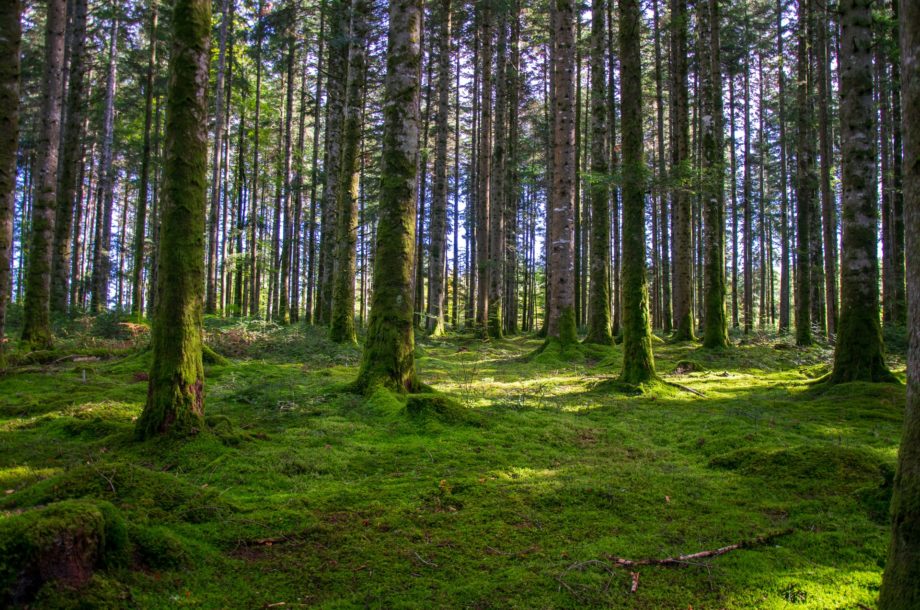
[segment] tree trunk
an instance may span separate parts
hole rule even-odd
[[[157,306],[152,331],[153,360],[145,408],[137,423],[136,434],[141,439],[164,433],[185,434],[195,433],[203,428],[204,378],[202,359],[202,314],[204,279],[204,239],[207,198],[208,115],[207,92],[210,52],[209,41],[211,26],[210,0],[175,0],[173,17],[174,29],[170,59],[163,190],[162,194]]]
[[[293,221],[293,194],[292,171],[293,138],[292,134],[293,120],[296,43],[292,32],[286,32],[287,56],[286,60],[287,76],[287,86],[285,110],[283,152],[281,211],[282,225],[280,235],[281,245],[278,283],[276,289],[278,306],[275,313],[275,319],[284,325],[291,321],[290,311],[291,255],[293,243],[295,239]]]
[[[96,220],[96,237],[94,245],[93,268],[93,286],[91,302],[91,309],[95,314],[108,307],[109,286],[111,273],[111,233],[114,202],[115,172],[113,165],[115,102],[117,82],[117,46],[119,26],[118,16],[112,22],[109,46],[108,71],[103,121],[103,145],[98,192],[99,211]]]
[[[397,391],[415,391],[418,387],[414,368],[413,269],[415,238],[416,193],[419,122],[419,69],[421,58],[419,40],[422,17],[422,4],[420,0],[390,0],[387,60],[384,100],[384,119],[381,184],[374,275],[374,286],[368,331],[356,386],[370,392],[379,384]]]
[[[834,193],[831,187],[831,169],[833,162],[829,120],[830,92],[829,61],[827,47],[828,16],[823,2],[812,0],[816,26],[815,52],[816,56],[818,98],[817,102],[820,163],[820,187],[822,218],[823,257],[825,285],[826,323],[827,333],[830,338],[836,333],[837,309],[837,265],[836,261],[837,233]]]
[[[611,321],[610,265],[610,235],[608,142],[606,138],[608,105],[605,67],[606,53],[605,0],[593,0],[591,28],[591,109],[591,175],[590,188],[591,214],[591,262],[590,295],[588,317],[588,330],[585,342],[612,346]]]
[[[479,144],[478,151],[478,184],[476,236],[477,276],[478,293],[477,304],[477,326],[481,333],[486,333],[489,316],[489,292],[490,288],[489,275],[491,264],[489,253],[490,242],[489,233],[492,196],[492,99],[493,95],[492,68],[492,10],[489,2],[480,2],[477,6],[479,17],[481,87],[480,94],[480,117],[478,129]]]
[[[438,5],[437,26],[438,64],[437,111],[435,157],[431,211],[428,280],[428,314],[426,320],[426,327],[429,333],[435,336],[443,334],[445,322],[445,297],[444,270],[446,255],[448,179],[447,175],[449,123],[449,101],[451,78],[450,52],[451,32],[451,0],[442,0]]]
[[[57,186],[58,151],[60,142],[64,43],[66,24],[66,2],[62,0],[49,0],[47,12],[42,92],[41,123],[38,136],[36,165],[38,169],[31,219],[31,237],[23,319],[22,341],[27,345],[40,348],[51,346],[50,307],[51,269]]]
[[[694,324],[692,308],[692,266],[693,262],[692,241],[691,196],[688,188],[690,176],[689,141],[687,33],[689,17],[686,0],[671,0],[670,65],[670,93],[671,97],[670,118],[672,134],[670,182],[672,186],[673,260],[673,314],[675,330],[674,339],[678,341],[692,340],[694,336]]]
[[[250,194],[250,208],[248,221],[250,230],[249,241],[249,280],[250,284],[248,300],[250,318],[258,316],[260,308],[260,285],[258,273],[258,238],[260,186],[260,169],[259,165],[261,118],[261,110],[262,50],[264,33],[263,16],[263,0],[259,0],[257,7],[256,24],[256,40],[255,61],[256,65],[255,106],[255,113],[253,127],[253,141],[252,184]]]
[[[781,198],[780,221],[781,258],[780,265],[780,301],[778,330],[781,334],[787,332],[790,327],[791,310],[790,303],[791,299],[790,272],[789,200],[788,196],[786,126],[785,100],[784,45],[782,19],[783,15],[782,6],[782,0],[776,0],[777,51],[778,63],[777,74],[779,106],[778,120],[779,124],[780,169],[780,184]]]
[[[655,377],[649,318],[649,301],[645,262],[645,186],[647,170],[643,156],[642,121],[642,83],[640,49],[640,13],[639,0],[619,0],[620,17],[619,28],[621,75],[623,222],[623,365],[621,381],[631,384],[640,384]]]
[[[811,84],[809,78],[808,38],[810,15],[809,5],[812,0],[798,0],[797,88],[796,101],[797,110],[796,133],[796,217],[797,223],[796,240],[796,290],[795,307],[796,343],[800,346],[810,345],[812,341],[811,318],[811,298],[812,294],[811,277],[811,217],[815,187],[815,177],[813,173],[813,153],[810,135],[811,115]]]
[[[222,161],[222,142],[224,126],[223,103],[228,21],[228,5],[235,0],[221,0],[221,22],[219,32],[219,45],[215,87],[213,151],[211,174],[211,189],[209,213],[205,313],[212,314],[217,313],[218,269],[218,224],[221,192],[219,174]]]
[[[920,330],[920,220],[920,69],[920,4],[912,0],[901,0],[899,17],[900,61],[903,149],[905,163],[903,167],[904,213],[907,260],[908,325],[912,329],[907,363],[907,403],[891,506],[892,522],[892,539],[880,593],[879,606],[882,610],[905,610],[920,607],[920,485]]]
[[[13,216],[15,204],[16,178],[16,161],[19,127],[19,109],[21,24],[21,6],[19,0],[10,0],[0,5],[0,55],[9,58],[0,63],[0,197],[0,359],[3,351],[6,314],[11,278],[11,259],[13,240]]]
[[[743,209],[744,235],[743,255],[744,263],[744,291],[743,295],[744,307],[744,330],[746,334],[751,332],[753,328],[753,228],[752,199],[751,148],[750,93],[750,64],[746,53],[743,71],[744,94],[744,117],[743,121],[744,141],[743,159],[744,163],[743,186],[744,210]]]
[[[843,0],[841,4],[840,111],[842,196],[841,309],[831,382],[840,383],[860,380],[869,381],[890,381],[894,378],[885,365],[878,309],[879,302],[877,246],[878,234],[878,216],[876,187],[874,134],[875,128],[872,83],[872,0]]]
[[[345,105],[343,112],[343,121],[340,172],[337,194],[338,202],[335,277],[330,333],[331,338],[337,342],[356,342],[355,320],[355,294],[358,180],[360,165],[360,148],[362,132],[363,94],[366,58],[367,19],[370,9],[368,0],[352,0],[351,30]]]
[[[153,120],[153,88],[157,59],[157,40],[158,2],[154,0],[151,5],[151,18],[148,61],[145,85],[145,119],[139,193],[134,234],[133,286],[131,311],[133,316],[139,316],[142,310],[143,290],[143,270],[145,265],[146,223],[147,206],[149,194],[149,180],[151,153],[151,128]]]
[[[307,278],[305,312],[305,321],[311,324],[315,321],[314,314],[315,309],[314,304],[316,266],[314,259],[316,254],[316,226],[318,171],[318,164],[321,102],[322,96],[324,47],[326,42],[325,21],[327,3],[323,2],[320,9],[319,39],[317,53],[316,87],[314,96],[311,175],[309,225],[306,256]]]
[[[724,177],[722,83],[720,55],[720,13],[718,0],[701,0],[699,7],[701,86],[702,207],[705,259],[703,272],[705,287],[702,299],[704,310],[704,346],[708,348],[724,348],[729,346],[726,320],[725,297],[725,232]]]
[[[72,221],[80,166],[82,162],[81,147],[85,109],[85,84],[84,77],[86,54],[87,0],[75,0],[71,6],[70,45],[70,60],[65,118],[62,135],[59,184],[55,218],[54,249],[52,256],[51,310],[59,313],[66,312],[69,293]]]
[[[574,293],[575,183],[576,179],[574,91],[575,49],[574,27],[575,7],[572,0],[552,0],[550,14],[552,50],[552,129],[553,135],[552,156],[552,194],[549,201],[550,206],[547,245],[547,266],[549,278],[548,301],[546,309],[547,321],[547,339],[558,341],[564,346],[577,342],[574,303]]]

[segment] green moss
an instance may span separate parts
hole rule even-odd
[[[149,568],[167,570],[175,570],[186,566],[189,559],[188,554],[182,541],[171,529],[163,526],[132,526],[129,531],[136,557],[141,563]]]
[[[81,500],[68,500],[0,519],[0,601],[7,603],[21,603],[30,601],[44,584],[57,581],[72,588],[82,587],[90,580],[96,568],[119,565],[124,562],[127,545],[126,526],[118,511],[108,502]]]

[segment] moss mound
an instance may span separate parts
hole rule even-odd
[[[124,561],[128,538],[125,523],[116,508],[107,502],[83,500],[68,500],[0,519],[0,600],[4,605],[27,603],[34,599],[44,584],[54,582],[71,589],[79,589],[89,583],[96,568],[118,564]]]
[[[468,410],[449,397],[438,393],[422,393],[408,395],[406,401],[406,413],[413,418],[432,418],[445,423],[458,424],[462,423],[474,425],[481,425],[481,420]]]
[[[836,489],[842,491],[846,488],[858,487],[879,481],[882,477],[883,465],[876,457],[864,450],[833,445],[820,446],[802,446],[778,449],[767,447],[746,447],[713,457],[708,464],[712,467],[736,471],[746,475],[759,476],[773,483],[787,487],[798,487]]]
[[[164,526],[131,526],[129,531],[131,541],[134,549],[135,557],[142,565],[155,569],[171,570],[181,568],[188,563],[188,554],[182,540],[168,528]]]
[[[7,506],[28,507],[62,500],[82,498],[100,498],[108,500],[132,514],[135,521],[171,522],[182,521],[197,523],[208,521],[227,513],[230,507],[218,497],[217,492],[191,485],[169,474],[123,463],[80,466],[38,483],[0,502],[0,507]]]

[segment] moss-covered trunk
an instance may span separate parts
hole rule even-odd
[[[842,193],[841,309],[831,382],[840,383],[857,380],[884,381],[893,379],[885,364],[879,316],[878,263],[877,253],[878,221],[874,139],[875,127],[872,69],[872,0],[844,0],[841,5],[841,55],[840,59],[841,89],[840,120]]]
[[[335,272],[330,332],[331,338],[337,342],[356,342],[355,312],[356,243],[358,220],[358,181],[359,177],[366,56],[367,18],[370,8],[368,0],[353,0],[351,12],[351,29],[345,106],[343,112],[343,124],[340,173],[337,191],[338,206]]]
[[[488,311],[488,336],[499,340],[503,335],[504,299],[505,211],[507,203],[506,167],[507,161],[507,139],[506,126],[509,119],[506,115],[508,84],[506,77],[508,37],[508,10],[506,6],[500,6],[498,13],[496,56],[495,116],[491,166],[490,208],[489,212]]]
[[[607,131],[607,96],[605,66],[606,52],[605,0],[592,0],[591,48],[591,178],[590,187],[591,219],[590,296],[588,306],[588,330],[585,342],[610,345],[614,342],[611,331],[610,249],[609,174]]]
[[[620,53],[622,133],[623,278],[623,366],[621,381],[632,384],[643,383],[655,377],[649,316],[649,300],[645,253],[645,198],[646,170],[643,152],[642,125],[642,99],[640,41],[640,9],[638,0],[619,0],[620,15],[619,28]]]
[[[51,267],[57,186],[58,153],[60,140],[64,43],[66,23],[66,0],[49,0],[47,7],[42,95],[41,123],[38,135],[36,167],[39,171],[36,178],[32,212],[31,238],[26,285],[22,339],[24,343],[37,347],[49,347],[52,342],[50,323],[50,305]]]
[[[703,276],[705,286],[702,298],[704,314],[704,346],[708,348],[723,348],[729,345],[726,319],[725,238],[724,165],[722,87],[720,55],[720,13],[718,0],[702,0],[698,6],[699,13],[701,82],[702,165],[701,189],[704,251]]]
[[[389,26],[384,105],[384,122],[379,214],[374,267],[374,285],[368,329],[357,385],[359,389],[370,390],[379,384],[397,391],[411,391],[417,388],[414,363],[413,297],[413,271],[415,238],[417,165],[419,126],[419,69],[421,60],[420,39],[422,9],[421,0],[389,0]]]
[[[428,311],[426,326],[429,333],[436,336],[444,333],[445,317],[445,277],[448,185],[447,184],[447,151],[449,131],[449,104],[451,73],[450,50],[451,28],[451,0],[441,0],[438,4],[437,26],[438,62],[437,108],[435,156],[432,197],[430,208],[431,218],[428,277]]]
[[[71,262],[73,215],[80,166],[82,162],[81,143],[83,134],[85,85],[84,78],[86,55],[87,0],[75,0],[71,6],[70,27],[70,61],[65,115],[66,119],[62,134],[59,186],[57,195],[56,214],[52,260],[52,284],[50,302],[51,310],[57,312],[67,311]]]
[[[692,236],[691,194],[688,189],[690,179],[689,152],[689,136],[687,35],[689,16],[686,0],[671,0],[670,44],[671,48],[671,71],[670,75],[671,95],[670,116],[672,128],[671,164],[673,243],[673,309],[674,339],[681,341],[694,339],[694,320],[692,308],[693,253]]]
[[[204,377],[202,359],[202,314],[204,291],[205,223],[207,192],[208,117],[207,88],[209,71],[211,15],[210,0],[175,0],[172,47],[170,57],[164,161],[160,216],[161,221],[158,262],[157,295],[152,334],[153,361],[149,380],[147,401],[136,428],[137,437],[144,438],[163,433],[188,434],[200,430],[203,424],[204,394]]]
[[[907,376],[907,405],[891,508],[892,518],[892,539],[882,584],[879,605],[882,610],[905,610],[920,607],[920,69],[920,4],[912,0],[900,0],[900,27],[902,115],[904,156],[903,176],[904,212],[907,264],[908,325],[911,330]]]
[[[6,287],[10,285],[11,261],[16,174],[16,156],[18,144],[19,118],[20,56],[21,34],[21,5],[19,0],[10,0],[0,5],[0,56],[9,58],[0,63],[0,351],[3,347],[7,303],[9,294]]]

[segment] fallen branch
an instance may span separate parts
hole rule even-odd
[[[669,381],[665,381],[666,384],[674,387],[683,391],[688,392],[697,396],[701,397],[705,397],[705,394],[702,392],[687,386],[675,382]]]
[[[616,567],[630,568],[638,566],[656,565],[661,566],[683,566],[692,564],[693,560],[720,556],[735,550],[760,546],[771,542],[776,539],[793,533],[794,529],[788,529],[749,540],[712,550],[707,550],[675,557],[659,558],[652,558],[633,560],[611,556],[606,556]]]

